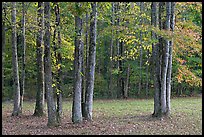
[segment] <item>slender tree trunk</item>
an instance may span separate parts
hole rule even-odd
[[[124,94],[124,98],[127,99],[128,97],[128,88],[129,84],[130,70],[130,64],[128,64],[127,72],[126,81],[125,90]]]
[[[85,55],[83,57],[84,60],[83,65],[83,70],[82,68],[84,76],[83,77],[82,82],[83,80],[82,84],[83,88],[82,89],[82,117],[85,117],[85,102],[86,86],[86,81],[88,73],[88,72],[86,68],[88,67],[88,50],[89,46],[88,37],[88,29],[89,29],[88,25],[88,21],[89,17],[88,18],[88,13],[86,13],[86,17],[85,20],[86,24],[85,39],[85,46],[86,44],[85,49]]]
[[[85,64],[84,57],[85,59],[84,50],[84,43],[82,43],[82,66],[81,71],[83,75],[82,76],[82,84],[81,99],[81,105],[82,111],[81,109],[82,113],[82,117],[86,116],[85,115],[84,112],[85,110],[84,111],[85,107],[85,96],[86,86],[85,88],[86,81],[85,74],[86,72],[85,71],[86,67],[85,69]]]
[[[34,116],[41,116],[45,115],[44,110],[44,103],[45,85],[45,80],[44,75],[45,77],[44,70],[44,49],[42,45],[43,43],[43,38],[44,20],[44,11],[43,6],[44,8],[44,3],[42,2],[38,2],[38,28],[39,26],[37,37],[36,43],[37,47],[37,80],[37,85],[36,102]]]
[[[76,30],[75,45],[74,62],[74,80],[73,97],[72,114],[72,122],[75,123],[81,123],[82,121],[82,115],[81,100],[82,82],[82,77],[81,73],[82,65],[82,31],[82,19],[81,19],[78,14],[76,17],[75,15],[75,32]],[[78,7],[81,5],[78,3],[76,3],[76,7]]]
[[[56,126],[58,125],[56,115],[56,108],[54,99],[54,95],[52,85],[52,70],[51,61],[50,44],[50,2],[45,2],[44,6],[45,22],[45,35],[44,39],[45,49],[45,82],[46,80],[45,85],[47,93],[47,97],[48,117],[48,121],[47,125],[50,127],[52,126]]]
[[[153,116],[158,116],[161,114],[160,110],[161,112],[160,103],[160,77],[159,79],[160,75],[160,62],[158,61],[159,59],[159,46],[161,45],[157,44],[152,44],[152,47],[153,51],[152,49],[153,59],[153,64],[154,80],[154,111]],[[157,21],[158,16],[157,11],[157,4],[156,2],[152,2],[151,7],[152,12],[151,13],[151,25],[154,25],[152,26],[157,27],[158,21],[157,23],[158,19]],[[156,34],[153,30],[152,33],[152,39],[156,39]]]
[[[165,40],[165,45],[164,50],[163,48],[165,54],[164,55],[163,59],[162,74],[161,91],[162,89],[161,94],[161,105],[162,113],[165,114],[166,112],[166,88],[167,82],[166,84],[167,78],[167,71],[168,67],[169,51],[169,41],[167,40]],[[166,18],[165,29],[168,30],[170,29],[170,10],[171,12],[170,2],[166,2]]]
[[[90,120],[92,120],[93,101],[93,97],[94,83],[94,79],[96,59],[96,38],[97,20],[97,6],[96,2],[92,2],[94,3],[91,3],[92,11],[90,17],[91,22],[90,23],[90,40],[89,55],[88,70],[87,82],[86,89],[86,93],[85,110],[85,119]]]
[[[121,77],[119,73],[117,76],[117,98],[121,98],[122,94],[121,93],[121,81],[120,83],[121,79],[120,81]],[[116,38],[117,36],[116,41],[116,48],[117,52],[116,52],[118,59],[120,56],[120,44],[118,36],[119,34],[119,30],[117,27],[116,34]],[[115,5],[116,20],[116,26],[119,27],[120,23],[120,16],[118,15],[119,13],[119,3],[118,1]],[[120,65],[119,60],[117,60],[117,64],[116,66],[119,71],[120,69]]]
[[[119,71],[122,73],[118,75],[120,75],[119,83],[120,87],[120,92],[123,98],[124,98],[124,91],[125,93],[124,88],[124,78],[122,74],[123,72],[123,60],[120,59],[119,62]],[[124,42],[122,42],[124,41],[120,42],[119,52],[121,53],[119,55],[122,59],[123,53]]]
[[[146,70],[146,98],[148,98],[149,94],[149,66],[147,63]],[[147,49],[147,60],[149,63],[149,49]]]
[[[17,42],[16,25],[16,2],[12,2],[11,20],[12,24],[12,61],[13,73],[14,87],[13,85],[14,89],[14,106],[12,116],[18,116],[20,113],[20,90],[19,77],[18,64],[17,47]]]
[[[20,111],[22,114],[23,102],[23,97],[25,90],[25,56],[26,46],[25,31],[25,4],[26,3],[22,2],[22,47],[23,51],[22,60],[22,67],[21,80],[20,95]]]
[[[173,39],[172,39],[169,44],[169,61],[168,65],[167,78],[167,102],[166,100],[167,105],[167,109],[166,111],[167,115],[170,115],[171,107],[170,108],[170,103],[171,87],[171,81],[172,65],[172,57],[173,43]],[[171,12],[170,25],[170,29],[173,33],[174,29],[175,15],[174,11],[175,7],[175,2],[171,2]]]
[[[54,37],[55,39],[57,34],[57,45],[54,38],[54,45],[56,49],[55,52],[56,63],[58,67],[57,66],[56,79],[56,87],[57,93],[56,91],[57,97],[57,110],[56,108],[57,114],[57,121],[60,125],[61,124],[62,110],[62,90],[61,86],[62,82],[61,83],[62,75],[62,70],[61,66],[62,60],[61,53],[57,50],[60,49],[61,44],[60,27],[60,8],[57,2],[56,2],[54,7],[56,19],[55,20],[55,30]]]

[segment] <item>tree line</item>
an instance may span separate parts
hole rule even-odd
[[[61,124],[62,110],[62,104],[64,91],[63,87],[64,83],[68,81],[66,75],[71,72],[72,80],[72,97],[73,101],[72,106],[72,123],[80,123],[85,119],[91,121],[93,120],[93,100],[98,78],[105,77],[100,82],[107,81],[107,84],[102,85],[100,88],[108,89],[106,95],[110,98],[122,98],[127,99],[130,94],[130,86],[134,87],[138,87],[136,95],[141,95],[143,91],[147,97],[150,92],[150,85],[153,85],[154,101],[154,109],[153,116],[157,117],[170,116],[170,101],[172,77],[173,48],[177,39],[175,29],[175,12],[176,2],[134,2],[113,2],[104,4],[98,2],[82,3],[78,2],[72,3],[48,2],[37,2],[36,26],[34,26],[35,35],[34,46],[36,58],[35,62],[36,64],[36,103],[34,113],[35,116],[41,116],[45,115],[45,97],[47,102],[48,126],[57,126]],[[33,25],[26,27],[26,10],[31,5],[24,3],[13,2],[9,3],[3,3],[2,10],[4,14],[2,24],[2,39],[3,55],[5,50],[7,36],[5,32],[7,28],[11,27],[12,62],[14,103],[12,116],[19,116],[22,112],[25,89],[26,69],[26,56],[30,56],[26,53],[27,45],[26,40],[29,41],[26,37],[26,31],[31,31],[34,29],[27,29]],[[10,3],[11,21],[8,21],[6,8]],[[22,8],[21,15],[19,20],[16,13],[17,4]],[[64,71],[71,66],[66,66],[70,61],[73,65],[73,70]],[[74,44],[74,50],[69,51],[69,46],[64,45]],[[21,76],[19,76],[19,56],[21,61]],[[22,50],[19,55],[18,45],[21,45]],[[102,15],[102,9],[109,14]],[[143,80],[145,70],[146,81]],[[137,78],[137,83],[130,83],[135,80]],[[136,71],[138,75],[134,77],[133,76]],[[5,23],[10,24],[5,27]],[[69,28],[69,33],[65,31]],[[146,87],[144,92],[144,82]],[[69,22],[68,19],[75,22]],[[71,11],[63,11],[67,9]],[[70,52],[71,56],[66,52]],[[34,18],[33,16],[28,18]],[[144,69],[144,63],[146,68]]]

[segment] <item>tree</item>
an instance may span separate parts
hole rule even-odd
[[[81,71],[82,65],[82,30],[82,18],[81,18],[79,13],[79,9],[81,5],[80,3],[75,3],[76,8],[77,12],[77,15],[75,17],[75,33],[76,31],[75,39],[75,43],[74,60],[74,78],[73,95],[72,113],[72,122],[75,123],[81,123],[82,121],[82,117],[81,100],[81,96],[82,86],[81,88],[82,80],[82,75]]]
[[[43,10],[44,3],[42,2],[38,2],[38,31],[36,43],[37,49],[37,81],[37,85],[36,102],[34,115],[39,116],[43,116],[44,114],[44,96],[45,90],[44,67],[44,58],[43,60],[44,53],[44,49],[42,43],[43,45],[43,38],[44,20],[44,13],[43,15],[44,8]]]
[[[45,86],[47,94],[47,99],[48,121],[47,125],[50,127],[52,126],[56,126],[60,123],[57,122],[56,113],[56,108],[54,100],[54,95],[52,85],[52,72],[51,61],[50,44],[50,2],[45,2],[44,5],[45,24],[45,34],[44,38],[45,52],[44,59],[45,57]]]
[[[26,3],[22,2],[22,47],[23,51],[22,58],[22,69],[21,76],[20,91],[20,110],[22,113],[23,103],[23,98],[25,90],[25,56],[26,46],[25,31],[25,4]]]
[[[164,36],[159,36],[159,43],[160,44],[154,45],[158,47],[156,49],[153,44],[154,52],[154,59],[157,59],[153,61],[156,61],[160,63],[154,63],[157,65],[154,65],[155,73],[154,77],[155,83],[155,99],[154,111],[153,116],[159,116],[157,117],[165,116],[170,114],[170,90],[166,88],[168,87],[169,88],[170,81],[168,80],[171,79],[171,75],[169,74],[168,69],[171,69],[171,65],[172,64],[168,65],[170,59],[169,58],[169,54],[173,55],[172,54],[171,48],[169,46],[169,41],[168,39],[163,37]],[[170,23],[171,23],[175,22],[172,20],[171,22],[171,12],[172,14],[171,7],[171,3],[169,2],[165,2],[167,3],[160,2],[159,5],[159,26],[160,30],[164,29],[165,30],[170,30]],[[155,13],[155,7],[156,7],[153,3],[152,5],[152,11]],[[165,10],[164,6],[166,5],[166,16],[164,16]],[[155,19],[153,22],[152,20],[152,24],[155,25]],[[155,17],[155,14],[154,14],[152,14],[152,17]],[[170,54],[169,52],[170,49]],[[168,104],[168,108],[167,106]]]
[[[123,43],[119,41],[119,36],[118,38],[119,33],[119,29],[118,29],[120,25],[120,15],[119,17],[120,4],[118,1],[115,5],[116,19],[116,23],[115,23],[118,27],[116,31],[117,38],[116,39],[116,47],[117,51],[116,49],[117,57],[120,58],[121,58],[122,44]],[[119,75],[118,73],[117,80],[117,88],[118,86],[117,94],[117,98],[120,98],[122,95],[123,91],[122,82],[122,78],[120,74]],[[122,60],[121,62],[119,58],[117,61],[117,68],[119,72],[120,73],[122,70]]]
[[[89,48],[88,65],[87,69],[88,71],[87,80],[86,89],[85,106],[85,119],[90,120],[92,120],[92,116],[93,102],[93,97],[94,83],[94,79],[96,59],[96,38],[97,20],[97,4],[98,3],[94,2],[92,4],[91,2],[92,11],[90,17],[90,44]]]
[[[86,12],[85,23],[86,24],[85,29],[85,46],[83,42],[82,47],[82,69],[81,71],[83,75],[82,78],[82,90],[81,94],[82,92],[81,97],[82,99],[81,100],[82,104],[81,102],[82,107],[81,105],[82,109],[82,117],[85,117],[85,101],[86,85],[86,76],[87,78],[86,73],[87,75],[86,70],[88,69],[86,69],[88,65],[88,49],[89,45],[87,44],[89,44],[88,39],[88,17],[89,19],[88,14],[88,12]]]
[[[166,89],[167,99],[166,104],[167,102],[167,109],[166,111],[167,115],[170,115],[170,110],[171,110],[170,106],[170,102],[171,88],[171,81],[172,65],[172,58],[173,42],[173,38],[170,42],[169,40],[169,60],[168,64],[167,77],[167,82]],[[168,9],[168,13],[169,12],[172,12],[167,14],[171,14],[170,19],[169,18],[170,22],[170,26],[169,27],[172,32],[174,31],[175,17],[175,12],[174,14],[175,6],[175,2],[171,2],[171,6],[167,5],[172,9],[169,11]]]
[[[130,75],[130,71],[131,67],[130,69],[130,64],[128,64],[127,72],[126,76],[127,74],[126,79],[126,83],[124,93],[124,98],[127,99],[128,95],[129,79]]]
[[[12,59],[13,71],[14,89],[15,96],[14,97],[14,106],[12,116],[18,116],[20,113],[20,89],[19,78],[18,63],[17,48],[17,44],[16,27],[16,2],[13,2],[12,5],[11,21],[12,23]]]
[[[54,9],[56,18],[55,21],[55,26],[53,42],[54,46],[54,49],[56,61],[57,72],[56,77],[56,88],[57,92],[56,90],[57,98],[57,119],[59,123],[61,123],[62,111],[62,93],[61,88],[62,90],[61,86],[62,82],[61,84],[62,76],[62,66],[61,68],[62,58],[61,53],[59,51],[61,44],[60,26],[60,8],[58,3],[56,1]],[[57,45],[55,41],[56,36],[57,33]]]

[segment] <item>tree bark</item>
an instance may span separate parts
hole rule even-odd
[[[147,63],[146,70],[146,98],[150,97],[149,96],[149,66]],[[147,49],[147,60],[149,63],[150,58],[149,60],[149,49]]]
[[[160,63],[161,64],[157,64],[157,62],[155,68],[155,74],[160,74],[156,76],[155,82],[157,78],[160,81],[157,87],[155,84],[155,93],[157,89],[158,87],[160,91],[159,94],[159,102],[156,94],[155,95],[155,99],[157,98],[155,101],[155,106],[158,106],[157,111],[155,108],[154,114],[152,115],[161,117],[162,116],[166,116],[170,114],[170,90],[171,84],[170,86],[171,79],[172,59],[172,50],[171,43],[168,39],[164,39],[164,37],[160,36],[159,39],[159,51],[156,51],[160,53],[159,54],[157,57],[160,59],[158,60],[154,60],[156,61]],[[160,30],[164,29],[166,30],[170,30],[170,26],[172,29],[172,27],[171,23],[174,22],[171,15],[172,10],[171,9],[171,4],[170,2],[166,2],[166,16],[164,15],[165,11],[164,7],[165,5],[165,3],[164,2],[160,2],[159,5],[159,26]],[[153,53],[155,54],[156,53],[155,46],[153,49]],[[159,67],[159,71],[157,71],[156,72],[156,68],[158,70]]]
[[[11,20],[12,24],[12,63],[13,71],[14,91],[14,106],[12,116],[18,116],[20,113],[20,90],[19,77],[18,64],[17,47],[17,42],[16,25],[16,2],[12,2]]]
[[[128,64],[127,72],[126,81],[125,89],[124,94],[124,98],[127,99],[128,97],[128,90],[129,84],[130,70],[130,64]]]
[[[158,61],[159,59],[159,46],[161,45],[157,44],[152,44],[153,63],[153,68],[154,76],[153,74],[154,80],[154,113],[151,115],[155,116],[159,116],[161,112],[159,111],[161,111],[160,106],[160,77],[159,79],[160,75],[160,62]],[[151,25],[154,25],[152,26],[157,27],[158,21],[157,4],[156,2],[152,2],[151,7]],[[156,39],[156,34],[153,30],[152,33],[152,39]]]
[[[121,77],[119,73],[117,76],[117,98],[121,98],[122,97],[121,88]],[[119,35],[119,30],[117,27],[116,34],[117,38],[116,39],[116,54],[119,59],[120,57],[120,43],[118,35]],[[120,26],[120,22],[119,9],[119,3],[118,1],[115,5],[116,20],[116,23],[115,23],[118,28]],[[120,62],[118,59],[117,62],[116,66],[119,72],[120,68]]]
[[[120,74],[119,79],[120,92],[122,96],[123,99],[124,97],[124,91],[125,93],[124,89],[125,91],[124,86],[124,78],[122,72],[123,74],[123,59],[122,61],[123,51],[124,43],[125,42],[121,41],[119,46],[119,50],[120,54],[119,55],[121,59],[119,61],[119,70],[120,72],[119,76]]]
[[[56,81],[57,97],[57,121],[60,125],[61,124],[62,110],[62,90],[61,86],[62,82],[61,83],[62,77],[62,70],[61,66],[62,60],[61,53],[57,50],[60,49],[61,43],[60,26],[60,8],[58,3],[56,2],[54,7],[56,19],[55,20],[55,31],[54,38],[55,38],[57,34],[57,45],[56,43],[54,44],[56,49],[55,51],[55,55],[57,67]],[[54,41],[55,43],[55,40]]]
[[[82,80],[81,70],[82,68],[82,34],[82,19],[81,19],[78,14],[76,17],[75,15],[75,32],[76,30],[75,45],[74,62],[74,80],[73,97],[72,114],[72,122],[75,123],[81,123],[82,121],[82,117],[81,100],[81,96],[82,86],[81,88]],[[76,8],[80,6],[80,4],[78,3],[76,3]]]
[[[23,102],[23,97],[25,90],[25,56],[26,46],[25,31],[25,4],[26,3],[22,2],[22,47],[23,51],[22,58],[22,67],[21,80],[20,95],[20,111],[22,114]]]
[[[96,59],[96,38],[97,20],[97,6],[96,2],[92,2],[94,3],[91,3],[92,11],[90,17],[90,45],[89,50],[88,69],[87,82],[86,89],[85,112],[85,119],[90,120],[92,120],[93,101],[93,98],[94,82],[95,69]]]
[[[86,86],[86,81],[88,73],[87,69],[86,69],[88,66],[88,50],[89,46],[88,37],[88,29],[89,29],[88,25],[88,21],[89,17],[88,18],[88,13],[86,13],[85,21],[86,23],[85,39],[85,48],[84,46],[82,47],[86,49],[85,50],[84,52],[86,53],[83,55],[83,61],[84,59],[83,63],[82,72],[84,74],[82,80],[82,117],[85,117],[85,102]],[[82,52],[84,50],[84,49],[83,48]]]
[[[45,23],[45,38],[44,36],[45,53],[45,85],[47,93],[47,98],[48,116],[48,121],[47,125],[50,127],[52,126],[56,126],[58,125],[56,117],[56,108],[55,104],[53,91],[52,84],[52,70],[51,61],[50,44],[50,2],[45,2],[44,5]]]
[[[161,90],[161,105],[162,113],[165,114],[166,112],[166,86],[167,70],[168,66],[169,50],[169,42],[168,40],[164,40],[165,43],[163,44],[165,44],[163,49],[163,53],[166,53],[162,55],[164,56],[163,57],[162,61],[163,59],[162,71],[162,75]],[[166,2],[166,9],[167,13],[166,18],[166,22],[164,27],[165,27],[164,29],[168,30],[170,27],[170,2]]]
[[[37,66],[37,85],[36,102],[34,116],[41,116],[45,115],[44,110],[44,103],[45,85],[45,80],[44,75],[45,77],[44,70],[44,47],[42,46],[43,44],[43,38],[44,20],[44,11],[43,6],[44,8],[44,3],[42,2],[38,2],[38,28],[39,26],[37,37],[36,43],[37,47]]]
[[[168,65],[167,78],[167,92],[166,90],[167,94],[166,92],[167,96],[167,102],[166,100],[167,105],[167,109],[166,111],[167,115],[170,115],[171,107],[170,108],[170,103],[171,87],[171,81],[172,65],[172,58],[173,42],[173,37],[171,41],[169,41],[169,61]],[[175,2],[171,2],[171,12],[170,25],[170,29],[173,33],[174,29],[175,15],[174,11],[175,7]]]

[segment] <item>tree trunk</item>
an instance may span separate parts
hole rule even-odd
[[[126,81],[125,89],[124,94],[124,98],[127,99],[128,97],[128,89],[129,83],[130,69],[130,64],[128,64],[127,72]]]
[[[160,62],[160,64],[157,64],[155,68],[158,70],[158,65],[160,70],[160,71],[154,73],[156,74],[159,74],[159,78],[157,77],[161,82],[159,82],[158,86],[160,90],[159,95],[159,103],[155,101],[155,103],[158,107],[160,103],[160,108],[156,111],[154,113],[155,116],[160,116],[158,117],[169,115],[170,113],[170,85],[172,61],[172,55],[171,57],[172,52],[172,48],[168,45],[172,43],[165,39],[161,36],[160,35],[159,42],[159,60],[157,60],[155,61]],[[164,14],[165,12],[164,8],[165,4],[164,2],[160,2],[159,5],[159,28],[161,29],[170,30],[171,16],[171,4],[170,2],[166,2],[166,17]],[[153,49],[154,52],[157,50]],[[156,87],[155,85],[155,90],[157,90]],[[156,95],[155,93],[155,97],[156,99]],[[170,56],[169,54],[170,51]]]
[[[124,91],[125,93],[124,88],[124,78],[122,72],[123,74],[123,60],[121,59],[119,61],[119,69],[120,73],[119,76],[120,74],[119,79],[120,92],[122,96],[123,99],[124,97]],[[125,42],[121,41],[119,46],[119,50],[120,54],[119,53],[120,58],[122,58],[123,55],[123,51],[124,43]]]
[[[119,73],[117,76],[117,98],[121,98],[122,95],[121,90],[121,79],[120,81],[121,77]],[[115,6],[116,18],[116,27],[119,27],[120,25],[120,16],[118,15],[119,11],[119,2],[117,2]],[[117,35],[116,42],[116,50],[117,50],[116,54],[119,59],[120,55],[120,44],[118,36],[119,34],[119,29],[117,29],[116,32],[116,37]],[[120,68],[120,62],[121,61],[117,60],[117,64],[116,66],[119,72]]]
[[[60,125],[61,121],[62,113],[62,90],[61,86],[62,82],[61,83],[62,77],[62,70],[61,66],[62,60],[61,53],[57,50],[60,49],[61,44],[60,27],[60,9],[58,3],[56,2],[54,7],[56,19],[55,20],[55,30],[54,37],[55,39],[57,34],[57,45],[54,38],[54,45],[56,50],[55,51],[55,55],[57,67],[56,78],[56,87],[57,93],[56,91],[57,97],[57,121]]]
[[[51,61],[50,44],[50,2],[45,2],[44,6],[45,22],[45,38],[44,36],[45,53],[45,85],[47,93],[47,98],[48,116],[48,121],[47,125],[50,126],[56,126],[58,125],[56,117],[56,108],[55,104],[53,91],[52,84],[52,70]]]
[[[148,98],[149,94],[149,66],[147,63],[146,70],[146,98]],[[149,49],[147,49],[147,60],[149,63],[150,58],[149,60]]]
[[[22,2],[22,47],[23,51],[22,60],[22,67],[21,80],[20,95],[20,111],[22,114],[23,102],[23,97],[25,90],[25,55],[26,47],[25,32],[25,4],[26,3]]]
[[[73,97],[72,114],[72,122],[75,123],[81,123],[82,121],[82,117],[81,100],[81,96],[82,86],[81,88],[82,80],[81,70],[82,68],[82,34],[82,19],[81,19],[78,14],[76,17],[75,15],[75,32],[76,30],[75,45],[74,62],[74,78]],[[76,3],[76,7],[78,7],[81,5],[78,3]]]
[[[86,24],[85,39],[85,46],[86,44],[85,51],[85,55],[84,53],[83,58],[84,62],[83,60],[83,66],[82,71],[83,69],[82,73],[85,75],[83,75],[82,84],[82,117],[85,117],[85,102],[86,86],[87,73],[88,74],[86,67],[87,69],[88,63],[88,49],[89,45],[87,44],[89,44],[88,39],[88,28],[89,30],[88,24],[88,20],[89,16],[88,18],[88,13],[86,13],[86,19],[85,17]],[[82,52],[84,50],[83,48]]]
[[[92,2],[94,3],[91,3],[92,11],[90,17],[90,45],[89,50],[88,69],[87,67],[88,71],[87,79],[86,92],[85,109],[85,119],[90,120],[92,120],[92,116],[93,102],[93,97],[94,83],[94,79],[96,59],[96,38],[97,20],[97,6],[96,2]]]
[[[169,61],[168,65],[167,78],[167,92],[166,90],[167,94],[166,92],[167,96],[167,102],[166,100],[167,105],[167,109],[166,111],[167,115],[170,115],[171,108],[170,107],[170,103],[171,87],[171,81],[172,65],[172,58],[173,42],[173,38],[169,43]],[[174,29],[175,15],[174,11],[175,7],[175,2],[171,2],[171,12],[170,25],[170,29],[173,33]]]
[[[44,12],[43,6],[44,8],[44,3],[42,2],[38,2],[38,28],[39,26],[37,37],[36,43],[37,47],[37,66],[37,87],[36,102],[34,116],[41,116],[45,115],[44,110],[44,103],[45,85],[45,80],[44,75],[45,77],[44,70],[44,49],[42,45],[43,43],[43,38],[44,20],[44,16],[43,12]]]
[[[168,40],[164,40],[163,56],[162,61],[162,74],[161,78],[162,76],[161,87],[161,105],[162,113],[165,114],[166,112],[166,86],[167,70],[168,66],[169,50],[169,42]],[[170,13],[169,15],[170,11],[169,13],[170,9],[169,4],[171,2],[167,2],[166,7],[167,5],[166,9],[167,7],[167,14],[166,18],[167,20],[165,26],[164,24],[164,29],[168,29],[170,25]],[[162,9],[163,7],[165,5],[162,5]]]
[[[152,44],[153,63],[154,81],[154,91],[155,89],[154,94],[154,113],[151,115],[155,116],[159,116],[161,112],[159,111],[161,111],[160,106],[160,77],[159,79],[160,75],[160,62],[158,61],[159,59],[159,46],[161,45],[157,44]],[[157,27],[158,22],[157,19],[158,18],[157,13],[157,4],[156,2],[152,2],[151,7],[151,25],[154,25],[152,26]],[[156,39],[156,34],[153,30],[152,33],[152,39]]]
[[[12,2],[11,20],[12,24],[12,63],[13,71],[14,91],[14,106],[12,116],[18,116],[20,113],[20,90],[19,77],[18,64],[17,47],[17,42],[16,25],[16,2]]]

